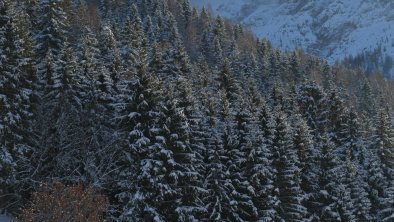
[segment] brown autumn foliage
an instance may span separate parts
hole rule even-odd
[[[46,184],[42,184],[38,192],[33,193],[30,203],[22,210],[18,221],[27,222],[52,222],[56,221],[73,222],[96,222],[105,221],[103,216],[105,211],[107,210],[108,202],[107,198],[103,195],[99,194],[92,188],[85,188],[81,185],[66,186],[60,182],[56,182],[50,185]]]

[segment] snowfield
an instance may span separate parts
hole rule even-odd
[[[296,48],[303,48],[308,52],[327,59],[332,63],[336,61],[341,60],[350,55],[354,56],[363,52],[372,51],[380,46],[383,54],[394,57],[394,2],[385,0],[335,0],[331,1],[323,0],[296,0],[292,1],[266,0],[191,0],[194,5],[200,8],[204,6],[210,8],[215,15],[221,15],[233,21],[242,23],[251,29],[257,36],[268,38],[274,46],[286,50],[292,50]]]

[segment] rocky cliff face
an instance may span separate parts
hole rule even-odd
[[[387,56],[394,57],[394,2],[389,0],[335,0],[329,1],[323,0],[204,0],[191,0],[196,7],[210,7],[214,14],[223,16],[247,26],[260,37],[267,37],[275,46],[285,50],[291,50],[297,48],[301,48],[310,53],[325,58],[331,62],[342,60],[348,56],[354,56],[368,52],[379,51],[379,59],[382,64]]]

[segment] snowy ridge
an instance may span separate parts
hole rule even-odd
[[[273,0],[192,0],[193,4],[200,8],[204,6],[210,7],[215,15],[221,15],[237,22],[241,22],[255,32],[257,36],[268,38],[274,46],[286,50],[292,50],[296,48],[302,48],[311,53],[327,59],[332,63],[337,60],[341,60],[350,55],[354,56],[363,52],[369,52],[381,46],[382,54],[394,57],[394,2],[385,0],[335,0],[331,1],[321,0],[295,0],[291,1]]]

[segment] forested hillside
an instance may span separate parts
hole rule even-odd
[[[350,70],[338,65],[332,66],[299,50],[287,54],[276,49],[265,39],[257,39],[240,25],[232,24],[220,17],[213,17],[207,9],[199,11],[190,7],[188,0],[120,0],[116,1],[50,0],[0,0],[0,209],[16,216],[22,221],[189,221],[394,221],[394,171],[393,84],[377,74],[365,76],[360,70]],[[82,216],[98,210],[99,217]],[[89,210],[80,213],[73,208]]]
[[[393,40],[394,32],[393,26],[394,16],[394,2],[387,0],[337,0],[333,1],[321,0],[294,0],[290,1],[270,0],[191,0],[192,5],[202,8],[204,6],[210,8],[215,15],[220,15],[233,21],[241,23],[252,30],[257,36],[269,38],[274,46],[284,50],[293,50],[301,47],[307,52],[325,59],[332,63],[345,61],[349,67],[363,68],[367,73],[381,71],[389,79],[393,78],[393,70],[394,44]]]

